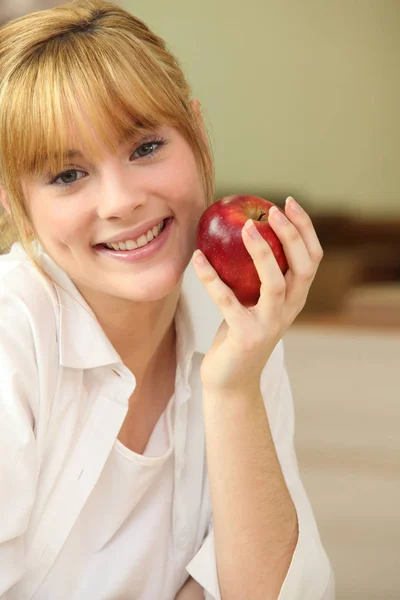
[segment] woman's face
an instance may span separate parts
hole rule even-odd
[[[138,302],[159,300],[169,294],[180,280],[195,248],[195,239],[197,223],[206,206],[205,195],[193,151],[183,136],[176,129],[165,126],[142,138],[123,141],[115,154],[104,150],[104,158],[96,163],[78,147],[71,148],[71,158],[62,173],[24,179],[23,188],[30,215],[38,238],[48,254],[69,276],[89,303],[93,305],[110,296]],[[103,243],[117,239],[136,241],[138,237],[133,230],[148,222],[159,223],[166,217],[173,217],[167,230],[137,253],[138,260],[133,261],[135,250],[118,252],[104,250]],[[148,254],[139,256],[145,249]]]

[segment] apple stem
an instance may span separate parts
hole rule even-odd
[[[262,212],[257,220],[257,221],[261,221],[262,217],[267,213],[263,212]]]

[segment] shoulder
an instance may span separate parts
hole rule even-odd
[[[30,423],[34,423],[39,415],[39,409],[47,404],[46,398],[51,399],[58,375],[58,337],[56,321],[51,292],[51,285],[30,261],[29,257],[17,249],[7,255],[0,256],[0,410],[4,409],[4,403],[20,407],[19,414],[26,414]]]
[[[17,248],[7,255],[0,256],[0,353],[2,357],[2,365],[7,364],[9,369],[29,370],[32,363],[38,368],[47,361],[51,362],[50,352],[56,349],[57,329],[51,283],[39,272],[21,248]]]
[[[40,327],[41,323],[48,328],[51,321],[55,297],[54,287],[34,265],[19,244],[15,244],[9,254],[0,255],[0,292],[1,320],[3,321],[6,314],[16,320],[22,320],[35,321]]]

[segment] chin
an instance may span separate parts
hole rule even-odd
[[[179,271],[175,270],[169,273],[164,272],[163,276],[155,281],[154,277],[146,278],[140,282],[135,278],[128,287],[119,285],[109,287],[107,292],[110,296],[110,289],[112,296],[122,298],[134,302],[156,302],[165,298],[174,293],[181,285],[184,272],[185,269]]]

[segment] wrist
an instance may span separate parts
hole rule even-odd
[[[238,405],[239,407],[250,406],[264,405],[260,384],[251,388],[247,387],[245,388],[225,389],[205,388],[203,386],[202,398],[203,396],[203,404],[222,405],[228,405],[233,406]]]

